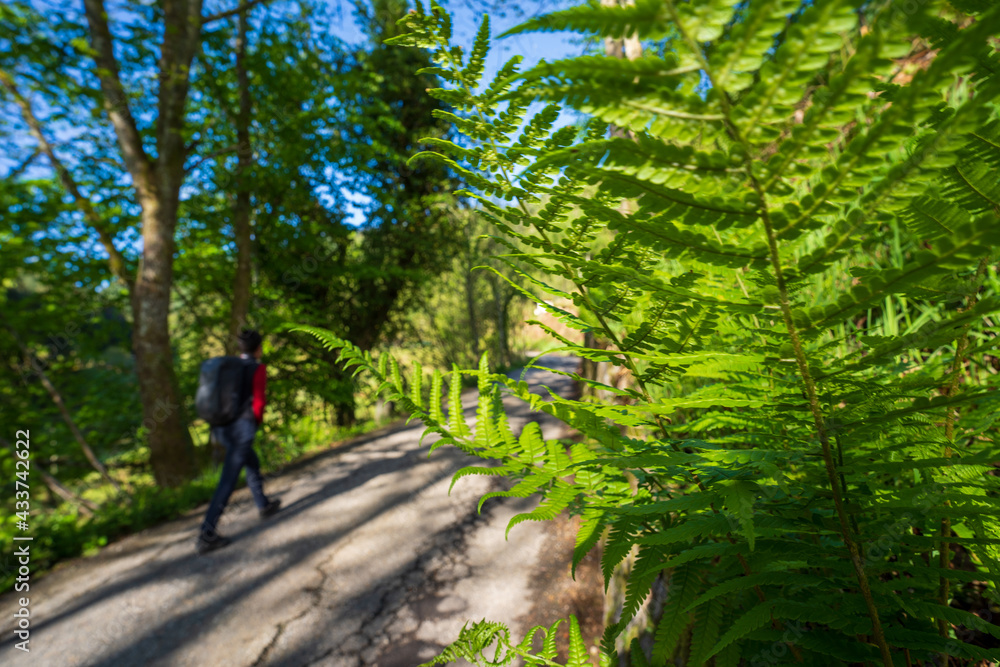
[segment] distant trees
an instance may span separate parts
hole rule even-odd
[[[476,366],[483,352],[488,352],[490,362],[495,366],[506,367],[515,362],[511,337],[513,328],[521,323],[520,310],[528,301],[508,280],[514,276],[513,269],[495,256],[508,250],[491,237],[498,232],[477,209],[461,208],[453,211],[459,230],[457,234],[458,248],[452,258],[449,270],[435,281],[435,289],[424,290],[417,297],[415,305],[408,314],[408,330],[403,337],[421,363],[446,368],[456,364],[462,367]]]
[[[446,168],[426,161],[408,162],[422,147],[420,137],[445,135],[447,125],[431,116],[433,110],[445,107],[424,92],[437,84],[431,75],[413,76],[412,70],[430,64],[423,52],[385,47],[381,41],[395,33],[395,20],[405,14],[405,3],[379,0],[357,13],[370,42],[351,51],[326,42],[317,61],[304,60],[285,70],[276,57],[268,60],[287,86],[297,91],[285,113],[290,122],[273,127],[273,141],[265,138],[267,184],[257,241],[262,298],[274,303],[287,320],[321,322],[363,349],[371,349],[392,335],[417,290],[426,288],[430,279],[450,264],[458,233],[456,218],[450,212],[450,196],[459,182]],[[351,378],[335,369],[336,377],[312,388],[334,407],[338,424],[351,424],[355,418],[355,398]],[[312,370],[333,365],[330,353],[303,336],[298,342],[310,352],[304,359],[297,348],[286,360],[300,378],[315,377]],[[301,30],[297,36],[271,36],[271,40],[325,40]]]

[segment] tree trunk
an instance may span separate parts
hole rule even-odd
[[[193,444],[185,420],[173,366],[169,332],[170,301],[173,273],[174,235],[188,149],[183,140],[192,61],[200,47],[202,0],[162,0],[163,34],[158,63],[158,86],[155,134],[156,158],[149,157],[131,111],[129,98],[122,83],[104,0],[83,0],[96,74],[102,88],[104,108],[111,122],[141,210],[143,252],[131,297],[133,313],[133,346],[143,411],[143,425],[148,429],[152,465],[156,482],[163,486],[177,486],[194,476]]]
[[[132,298],[133,314],[133,347],[143,412],[142,425],[146,428],[150,450],[150,461],[157,484],[170,487],[179,486],[194,475],[193,443],[188,430],[175,372],[169,334],[169,319],[175,245],[176,201],[168,198],[164,206],[157,200],[144,200],[142,208],[144,250],[141,269],[137,277]]]
[[[233,289],[233,298],[226,352],[234,355],[237,351],[237,336],[247,320],[251,292],[252,272],[251,255],[252,251],[251,234],[251,198],[249,173],[252,163],[252,151],[249,128],[251,115],[251,103],[248,72],[246,66],[246,52],[248,25],[247,12],[242,10],[239,14],[238,37],[236,52],[236,70],[239,94],[239,109],[236,120],[238,166],[236,174],[236,197],[233,215],[234,234],[237,251],[237,263]],[[240,7],[245,10],[247,0],[241,0]]]

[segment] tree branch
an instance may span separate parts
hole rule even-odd
[[[92,516],[94,510],[98,509],[94,503],[81,497],[76,495],[38,464],[33,467],[41,476],[43,481],[53,494],[62,498],[66,501],[79,507],[81,513],[87,516]],[[9,450],[17,459],[17,451],[13,445],[0,434],[0,443]]]
[[[4,71],[0,69],[0,84],[13,96],[32,135],[38,141],[38,150],[44,153],[57,173],[64,187],[72,197],[76,206],[82,213],[87,223],[96,231],[105,250],[109,255],[109,262],[111,273],[120,280],[131,292],[132,282],[126,268],[125,259],[113,243],[113,233],[109,230],[89,199],[84,197],[71,173],[55,153],[53,148],[45,136],[29,100],[21,94],[12,78]]]
[[[187,148],[182,134],[186,123],[186,108],[189,92],[192,63],[201,46],[201,16],[202,0],[163,0],[164,33],[160,49],[156,137],[157,155],[157,184],[165,199],[160,202],[168,211],[176,208],[178,193],[183,181]],[[173,215],[167,212],[167,219]]]
[[[219,156],[236,152],[239,148],[239,145],[234,144],[211,152],[200,159],[190,166],[185,168],[185,174],[190,172],[205,162]]]
[[[114,128],[120,144],[123,158],[138,191],[144,197],[152,194],[155,187],[153,176],[153,164],[145,152],[137,126],[131,113],[127,95],[121,82],[118,64],[113,52],[113,42],[107,20],[107,14],[103,0],[84,0],[84,7],[89,26],[90,41],[94,52],[95,72],[99,80],[104,97],[103,106]]]
[[[224,19],[246,11],[256,5],[269,2],[272,0],[249,0],[249,1],[233,9],[220,12],[204,17],[201,22],[203,26],[208,23]]]
[[[5,326],[24,355],[26,361],[37,376],[55,404],[61,416],[89,462],[102,478],[107,482],[120,494],[125,493],[117,481],[111,477],[106,468],[100,461],[87,442],[64,402],[61,394],[53,384],[40,364],[23,341],[10,326]]]
[[[42,152],[40,148],[36,147],[32,154],[10,172],[6,177],[7,180],[13,180],[27,169]]]

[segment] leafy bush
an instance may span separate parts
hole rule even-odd
[[[997,39],[1000,5],[972,0],[944,3],[846,0],[638,0],[628,8],[585,5],[534,19],[517,30],[567,30],[610,38],[639,37],[657,54],[630,60],[588,56],[542,64],[519,75],[515,57],[488,86],[480,86],[490,35],[485,22],[467,59],[451,42],[450,18],[437,4],[410,14],[400,44],[428,48],[447,87],[433,92],[456,112],[437,112],[472,140],[462,145],[435,139],[436,156],[462,175],[506,238],[533,249],[508,256],[524,291],[572,301],[574,313],[538,302],[569,327],[608,342],[586,347],[552,332],[572,354],[622,369],[632,380],[624,390],[579,377],[600,391],[581,401],[531,395],[526,384],[480,369],[450,373],[446,415],[440,401],[445,378],[436,371],[427,401],[419,368],[406,383],[395,359],[375,358],[320,330],[310,330],[350,364],[375,375],[386,393],[449,443],[498,466],[469,467],[455,475],[507,475],[513,487],[484,497],[542,495],[540,506],[510,522],[550,519],[566,509],[582,514],[575,562],[606,536],[602,565],[606,577],[637,546],[622,618],[604,633],[602,665],[616,661],[615,640],[661,574],[669,577],[665,610],[654,630],[653,664],[925,664],[944,656],[966,664],[1000,658],[982,639],[1000,638],[1000,628],[959,603],[973,595],[994,597],[1000,579],[996,423],[998,400],[993,322],[998,305],[996,268],[989,258],[1000,238],[1000,135]],[[553,651],[530,657],[529,643],[515,645],[504,627],[484,622],[468,628],[439,661],[462,656],[486,662],[485,647],[499,650],[497,665],[521,656],[530,664],[552,664]],[[529,424],[519,436],[510,431],[499,400],[507,392],[577,428],[587,439],[568,450]],[[458,392],[463,374],[477,377],[480,396],[474,429],[463,419]],[[556,125],[561,103],[592,117],[586,131]],[[577,632],[569,664],[587,664]],[[530,104],[554,103],[525,121]],[[633,647],[633,665],[648,659]]]

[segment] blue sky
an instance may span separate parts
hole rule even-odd
[[[551,60],[581,54],[582,47],[571,43],[566,33],[539,33],[514,35],[495,42],[487,63],[486,77],[490,78],[503,63],[515,54],[523,55],[525,67],[537,64],[541,59]],[[495,4],[508,6],[518,5],[521,16],[507,15],[503,12],[490,14],[492,34],[498,35],[537,14],[544,13],[576,3],[570,0],[528,0],[524,2],[512,3],[505,0],[496,0]],[[455,42],[464,46],[470,46],[480,25],[479,12],[474,8],[475,0],[437,0],[452,14]],[[366,39],[352,19],[352,3],[348,0],[329,0],[330,9],[344,17],[340,30],[335,30],[336,35],[346,42],[355,43]],[[425,8],[429,2],[422,0]],[[480,5],[486,0],[479,0]]]
[[[580,54],[583,47],[572,43],[567,34],[540,33],[515,35],[495,42],[487,60],[484,80],[489,81],[502,64],[516,53],[525,58],[521,68],[531,67],[543,59],[552,60]],[[330,24],[335,36],[350,44],[357,44],[367,40],[354,19],[352,0],[329,0],[326,7],[335,20]],[[479,19],[469,0],[442,0],[443,4],[452,12],[455,30],[455,42],[467,48],[471,45],[479,24]],[[524,12],[522,16],[491,16],[492,34],[497,35],[527,19],[530,15],[569,4],[568,0],[530,0],[519,4]],[[120,20],[130,13],[134,18],[133,7],[151,4],[152,0],[105,0],[109,13],[112,33],[116,35],[116,18]],[[31,5],[46,14],[58,7],[60,12],[69,10],[66,17],[83,24],[82,7],[69,7],[56,0],[30,0]],[[234,8],[237,4],[236,0],[209,0],[204,10],[205,15]],[[54,127],[59,141],[69,140],[76,134],[71,127]],[[46,100],[35,98],[32,103],[43,116],[48,116]],[[0,174],[14,166],[13,162],[8,156],[0,155]],[[256,19],[266,21],[266,10],[257,9]],[[295,3],[278,1],[267,3],[278,10],[282,5]],[[36,142],[25,135],[24,141],[31,146]]]
[[[581,54],[583,48],[570,42],[568,33],[533,33],[514,35],[495,41],[487,62],[486,79],[490,78],[504,62],[514,55],[521,55],[524,59],[523,67],[533,66],[543,59],[551,61],[557,59]],[[455,25],[455,40],[465,45],[471,45],[479,24],[468,7],[468,3],[461,0],[446,3],[453,13]],[[491,16],[491,31],[494,36],[498,35],[528,19],[528,15],[521,17],[509,17]],[[569,3],[539,2],[520,3],[526,10],[541,7],[551,11],[555,5]]]

